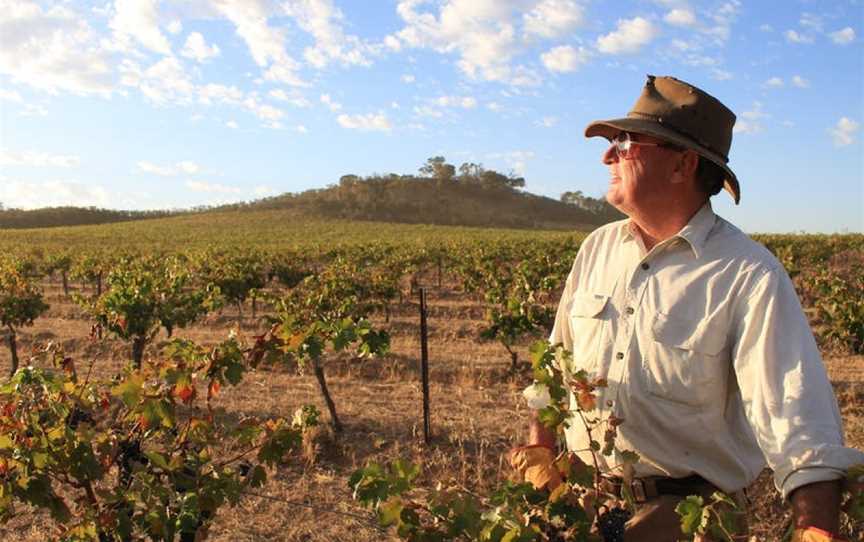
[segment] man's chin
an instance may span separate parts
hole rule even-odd
[[[617,210],[630,218],[631,214],[632,208],[626,204],[625,200],[617,194],[614,190],[610,189],[607,193],[605,198],[608,203]]]

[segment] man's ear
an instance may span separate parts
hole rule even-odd
[[[695,178],[696,171],[698,167],[699,160],[699,156],[694,150],[687,150],[681,153],[675,167],[674,173],[679,182]]]

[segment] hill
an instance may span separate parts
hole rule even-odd
[[[0,210],[0,228],[15,229],[99,224],[168,217],[180,214],[205,214],[215,212],[246,212],[266,210],[284,210],[307,218],[327,220],[334,219],[401,223],[527,229],[588,230],[623,216],[603,201],[590,198],[581,198],[570,204],[518,190],[518,179],[487,171],[484,177],[470,180],[466,177],[448,179],[399,175],[392,175],[363,178],[352,175],[343,176],[339,184],[322,189],[315,189],[296,194],[288,193],[264,199],[215,207],[200,207],[186,211],[121,211],[92,208],[60,207],[26,211],[14,209]]]
[[[31,210],[11,209],[4,209],[0,206],[0,228],[9,229],[18,229],[103,224],[155,218],[162,218],[180,213],[176,211],[164,211],[160,210],[138,211],[115,210],[92,207],[81,207],[66,206],[62,207],[49,207]]]
[[[582,198],[579,205],[567,203],[525,192],[501,182],[487,184],[411,176],[390,175],[365,178],[349,175],[342,177],[339,184],[325,189],[311,190],[298,194],[286,194],[249,203],[224,206],[217,210],[260,210],[289,209],[305,216],[320,218],[417,224],[454,225],[477,227],[531,229],[557,229],[562,230],[591,229],[624,216],[600,199]]]

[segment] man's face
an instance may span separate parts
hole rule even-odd
[[[649,214],[653,212],[663,212],[674,198],[673,187],[671,181],[681,154],[679,151],[667,147],[640,145],[638,143],[664,144],[663,140],[646,135],[630,133],[630,138],[633,143],[625,158],[620,157],[614,144],[607,149],[602,158],[603,163],[610,167],[610,182],[606,197],[609,203],[628,216],[635,214]]]

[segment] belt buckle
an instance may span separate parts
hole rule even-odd
[[[645,486],[644,481],[640,479],[633,479],[630,484],[630,488],[635,502],[639,503],[643,503],[647,502],[647,492]]]

